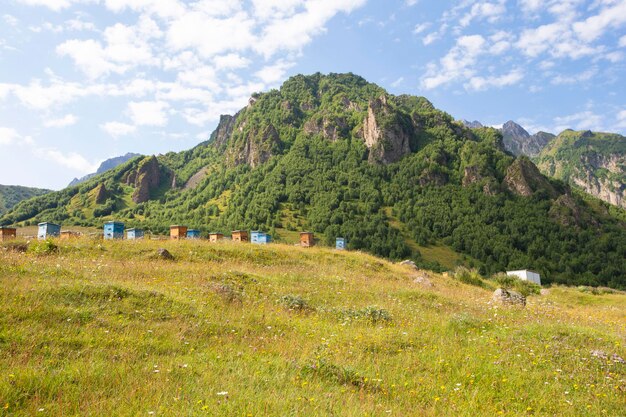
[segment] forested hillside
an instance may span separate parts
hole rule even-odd
[[[20,202],[35,196],[39,196],[51,192],[50,190],[20,186],[4,185],[0,185],[0,216]]]
[[[159,233],[165,233],[170,224],[186,224],[204,231],[228,231],[242,228],[267,230],[278,238],[288,231],[311,229],[328,244],[338,236],[346,237],[350,249],[361,249],[392,259],[410,258],[433,269],[444,269],[442,264],[421,256],[419,248],[444,247],[459,255],[453,262],[479,268],[485,275],[508,269],[530,268],[539,271],[546,282],[626,287],[626,226],[599,200],[589,204],[573,194],[566,184],[543,177],[527,157],[515,158],[503,150],[501,133],[490,127],[470,130],[420,96],[392,96],[379,87],[351,74],[293,76],[278,90],[253,95],[248,106],[234,116],[223,116],[211,138],[188,151],[155,157],[139,157],[75,187],[25,202],[0,219],[1,224],[31,224],[45,219],[70,224],[98,226],[112,218]]]

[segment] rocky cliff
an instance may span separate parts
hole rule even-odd
[[[620,135],[595,132],[565,130],[547,146],[536,159],[539,168],[545,174],[562,180],[582,189],[592,195],[614,205],[626,208],[626,138]]]
[[[554,198],[559,194],[552,184],[543,176],[535,165],[527,157],[519,157],[508,167],[504,181],[505,187],[515,194],[528,197],[539,191],[543,191],[550,197]]]
[[[388,104],[385,95],[369,102],[367,113],[363,122],[363,137],[365,144],[369,150],[369,155],[368,160],[372,163],[380,163],[387,164],[396,162],[411,152],[410,144],[411,140],[411,129],[405,124],[399,122],[398,118],[402,116]]]
[[[538,155],[541,151],[555,136],[552,134],[544,132],[539,132],[533,135],[531,135],[520,125],[512,121],[507,121],[502,127],[501,131],[503,138],[503,142],[505,149],[515,155],[515,156],[524,155],[531,157]]]
[[[157,158],[154,156],[150,156],[141,161],[138,166],[136,171],[129,172],[127,178],[127,183],[134,185],[135,189],[131,199],[136,203],[142,203],[149,200],[152,191],[159,187],[163,178],[160,165]]]

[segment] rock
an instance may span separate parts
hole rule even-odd
[[[364,120],[363,138],[369,150],[369,155],[368,159],[370,163],[378,163],[387,164],[395,162],[411,152],[410,145],[411,133],[406,123],[402,123],[402,114],[388,105],[386,96],[382,95],[381,97],[369,102],[367,114]]]
[[[473,121],[461,120],[461,123],[465,126],[471,129],[476,129],[485,127],[478,121]]]
[[[464,176],[462,180],[462,185],[465,187],[478,182],[484,178],[480,172],[480,167],[473,165],[472,166],[468,166],[464,168]]]
[[[101,183],[92,191],[93,195],[95,204],[104,204],[109,196],[109,195],[108,191],[103,183]]]
[[[550,182],[541,174],[536,166],[527,157],[519,157],[508,167],[506,176],[504,180],[504,185],[513,193],[522,196],[531,196],[534,192],[542,190],[546,192],[552,198],[556,197],[558,194]]]
[[[503,144],[506,150],[516,156],[523,155],[531,157],[537,156],[548,143],[555,138],[555,135],[544,132],[539,132],[531,136],[523,127],[512,121],[507,121],[502,127],[501,131],[503,138]]]
[[[280,148],[280,138],[278,132],[274,126],[270,123],[263,127],[253,127],[243,141],[240,142],[239,146],[230,149],[230,158],[234,165],[247,164],[254,168],[265,162],[273,155],[273,151]]]
[[[210,137],[209,142],[214,143],[216,147],[220,147],[225,144],[229,140],[232,135],[233,130],[238,117],[239,113],[234,116],[228,115],[221,115],[218,126],[212,133]]]
[[[426,275],[421,274],[419,275],[415,275],[413,281],[415,284],[419,284],[426,287],[433,287],[433,283],[432,282]]]
[[[492,297],[492,301],[499,304],[504,305],[518,305],[522,307],[526,305],[526,298],[518,292],[512,291],[507,290],[502,288],[498,288],[500,289],[495,290]]]
[[[174,258],[172,254],[167,250],[163,248],[159,248],[157,251],[157,257],[161,259],[168,260],[174,260]]]
[[[154,156],[143,159],[139,164],[135,178],[135,190],[132,196],[132,200],[136,203],[142,203],[149,200],[151,191],[159,187],[161,180],[161,168],[157,158]]]
[[[398,264],[403,265],[409,266],[417,270],[418,268],[414,261],[410,260],[405,260],[403,261]]]

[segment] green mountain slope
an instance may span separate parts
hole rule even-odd
[[[0,216],[22,201],[51,192],[51,190],[18,186],[0,185]]]
[[[543,173],[565,181],[574,186],[579,187],[588,193],[614,205],[626,208],[626,137],[616,134],[582,131],[566,130],[548,144],[541,152],[536,159],[537,164]]]
[[[2,224],[29,223],[45,220],[95,226],[113,218],[163,234],[170,224],[182,223],[206,231],[215,230],[226,232],[240,228],[265,229],[278,238],[295,230],[310,229],[330,245],[336,236],[346,236],[350,249],[363,249],[391,259],[412,258],[417,262],[439,269],[461,262],[489,274],[508,269],[532,268],[541,272],[545,281],[626,287],[626,226],[598,205],[589,205],[571,193],[567,185],[549,180],[525,156],[515,159],[503,150],[500,133],[490,128],[468,130],[422,97],[388,95],[383,89],[352,74],[293,76],[278,90],[252,96],[249,105],[234,116],[223,116],[211,139],[188,151],[132,160],[81,185],[23,203],[0,219]],[[454,259],[434,265],[420,255],[419,248],[446,248]]]

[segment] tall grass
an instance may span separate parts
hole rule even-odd
[[[71,242],[55,241],[58,250],[43,255],[34,251],[0,250],[0,416],[71,415],[148,416],[152,415],[273,416],[383,415],[458,416],[496,415],[623,416],[626,373],[624,366],[611,360],[614,354],[625,358],[626,298],[623,294],[587,294],[572,288],[553,287],[549,295],[531,297],[525,309],[508,309],[489,305],[490,289],[431,273],[432,287],[427,289],[413,282],[411,271],[365,254],[317,248],[303,249],[291,246],[196,242],[107,242],[79,239]],[[170,262],[155,260],[152,255],[162,246],[176,258]],[[607,353],[607,357],[591,355],[592,349]]]

